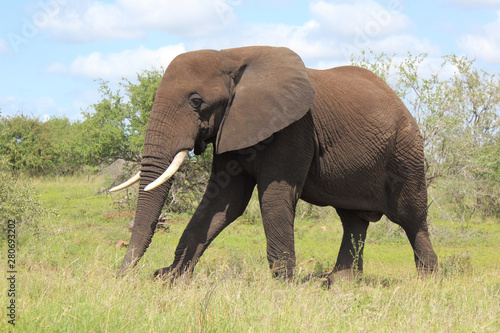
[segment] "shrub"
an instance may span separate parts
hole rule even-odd
[[[43,121],[38,118],[18,114],[14,116],[0,117],[0,153],[3,157],[2,162],[4,167],[16,174],[22,173],[35,174],[62,174],[79,170],[84,163],[83,157],[84,145],[82,135],[85,131],[80,122],[71,122],[66,118],[53,118]]]
[[[4,171],[0,171],[0,222],[1,220],[0,234],[2,238],[6,238],[6,234],[8,220],[16,220],[16,225],[22,227],[16,230],[19,234],[28,230],[37,233],[39,219],[43,217],[47,212],[40,202],[31,183],[26,179],[19,177],[14,178],[10,173]]]

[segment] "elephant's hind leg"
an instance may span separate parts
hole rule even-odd
[[[427,219],[427,192],[425,176],[423,148],[422,139],[416,127],[409,127],[399,129],[396,145],[396,150],[392,159],[389,164],[387,175],[385,190],[387,200],[386,205],[387,209],[384,213],[390,220],[399,225],[404,229],[414,252],[415,262],[419,273],[431,273],[435,270],[437,263],[437,257],[434,251],[429,237]]]
[[[425,187],[421,191],[420,195],[413,196],[407,196],[405,200],[399,200],[399,206],[395,214],[391,213],[387,214],[388,218],[403,228],[413,249],[416,266],[419,273],[425,274],[434,272],[437,264],[437,256],[430,241],[427,220],[427,199]]]
[[[342,209],[336,209],[339,215],[344,229],[343,237],[336,264],[332,273],[328,278],[330,284],[337,277],[352,279],[358,274],[362,274],[363,268],[363,252],[367,229],[369,225],[369,221],[361,216],[359,212]]]
[[[437,256],[434,250],[429,237],[427,221],[425,216],[421,217],[418,213],[416,216],[407,216],[404,222],[394,221],[399,224],[400,224],[406,233],[409,241],[413,249],[415,262],[418,272],[424,274],[432,273],[435,271],[437,264]]]
[[[435,271],[437,263],[437,256],[433,249],[432,245],[430,241],[427,226],[421,228],[415,232],[412,230],[406,231],[406,232],[414,251],[414,257],[417,269],[420,273],[427,274],[432,273]]]

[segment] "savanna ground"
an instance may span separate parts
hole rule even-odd
[[[440,272],[431,278],[418,278],[410,245],[398,227],[384,220],[370,225],[365,250],[365,275],[357,282],[338,281],[328,290],[323,289],[319,278],[303,284],[299,281],[307,275],[332,270],[342,235],[340,222],[333,209],[320,209],[310,212],[311,207],[301,204],[296,221],[297,281],[289,283],[273,279],[267,265],[263,227],[259,219],[257,203],[253,200],[244,216],[228,227],[214,242],[200,260],[192,280],[182,280],[171,286],[152,280],[153,270],[170,264],[179,238],[189,219],[189,215],[173,215],[167,223],[171,226],[167,232],[158,232],[146,254],[132,273],[118,280],[115,275],[126,249],[115,246],[119,240],[128,241],[130,236],[127,225],[133,219],[134,201],[126,199],[124,193],[110,195],[101,189],[109,184],[102,178],[68,176],[34,180],[34,185],[49,213],[34,225],[17,225],[16,327],[9,325],[6,310],[8,302],[6,277],[2,278],[0,331],[41,332],[386,332],[500,332],[500,220],[472,220],[464,223],[442,218],[445,214],[434,204],[430,214],[432,239],[440,261]],[[7,241],[2,240],[2,267],[7,265]]]

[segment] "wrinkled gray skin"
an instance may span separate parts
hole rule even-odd
[[[142,161],[139,196],[132,236],[118,276],[135,265],[149,246],[162,208],[171,185],[171,180],[150,191],[144,191],[144,187],[161,175],[179,151],[186,149],[201,153],[208,142],[214,144],[213,168],[207,189],[199,206],[180,238],[172,265],[156,271],[155,276],[166,279],[192,273],[199,258],[214,238],[227,226],[243,213],[256,184],[267,242],[267,256],[270,268],[279,276],[292,277],[295,265],[294,234],[295,207],[299,198],[316,205],[334,207],[340,216],[344,232],[336,264],[329,280],[338,275],[352,277],[354,268],[363,269],[362,248],[355,249],[354,245],[364,242],[369,222],[378,221],[383,214],[404,229],[413,248],[417,269],[425,273],[432,272],[438,260],[429,239],[427,223],[427,200],[422,139],[416,123],[400,99],[380,78],[367,70],[355,67],[340,67],[327,70],[306,69],[300,57],[287,48],[247,47],[219,51],[205,50],[186,53],[175,58],[167,68],[157,92],[146,133]],[[359,261],[354,264],[353,253],[359,253]]]

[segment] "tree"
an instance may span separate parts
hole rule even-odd
[[[157,89],[162,79],[163,70],[152,69],[143,71],[137,75],[137,84],[130,81],[126,80],[122,85],[127,93],[128,101],[125,106],[126,112],[126,116],[128,120],[127,129],[129,144],[129,149],[135,161],[139,161],[141,152],[143,147],[144,137],[150,114],[153,107]]]
[[[0,153],[7,157],[4,161],[11,170],[17,173],[23,170],[28,170],[33,173],[38,173],[48,171],[54,168],[54,161],[59,153],[47,136],[50,127],[37,118],[31,118],[22,114],[19,114],[11,117],[2,117],[0,123]]]
[[[47,212],[41,203],[38,197],[35,193],[35,189],[29,180],[23,177],[14,177],[8,172],[0,170],[0,239],[7,239],[8,221],[15,220],[16,225],[23,225],[19,230],[21,233],[29,231],[31,235],[36,232],[41,218],[46,216]],[[0,155],[0,166],[2,160]],[[16,230],[17,237],[19,235]]]
[[[95,165],[111,161],[118,158],[124,158],[130,161],[131,155],[128,146],[127,135],[126,131],[127,125],[126,108],[119,90],[116,92],[112,92],[107,81],[100,81],[100,91],[102,98],[99,102],[92,105],[88,111],[81,112],[84,117],[83,126],[84,130],[82,134],[82,152],[86,164]]]
[[[9,117],[0,117],[0,153],[4,156],[3,163],[8,169],[16,173],[25,172],[32,174],[62,173],[74,170],[83,164],[83,159],[79,151],[81,144],[81,124],[77,122],[71,122],[65,117],[59,118],[53,117],[45,121],[21,114]]]
[[[85,154],[87,163],[94,165],[120,158],[130,161],[136,162],[140,161],[140,156],[143,146],[145,132],[156,93],[158,87],[162,77],[162,70],[145,70],[137,75],[137,84],[123,78],[119,85],[123,92],[119,89],[112,92],[108,81],[99,80],[99,89],[102,99],[88,108],[83,114],[84,118],[83,125],[86,129],[84,140]]]

